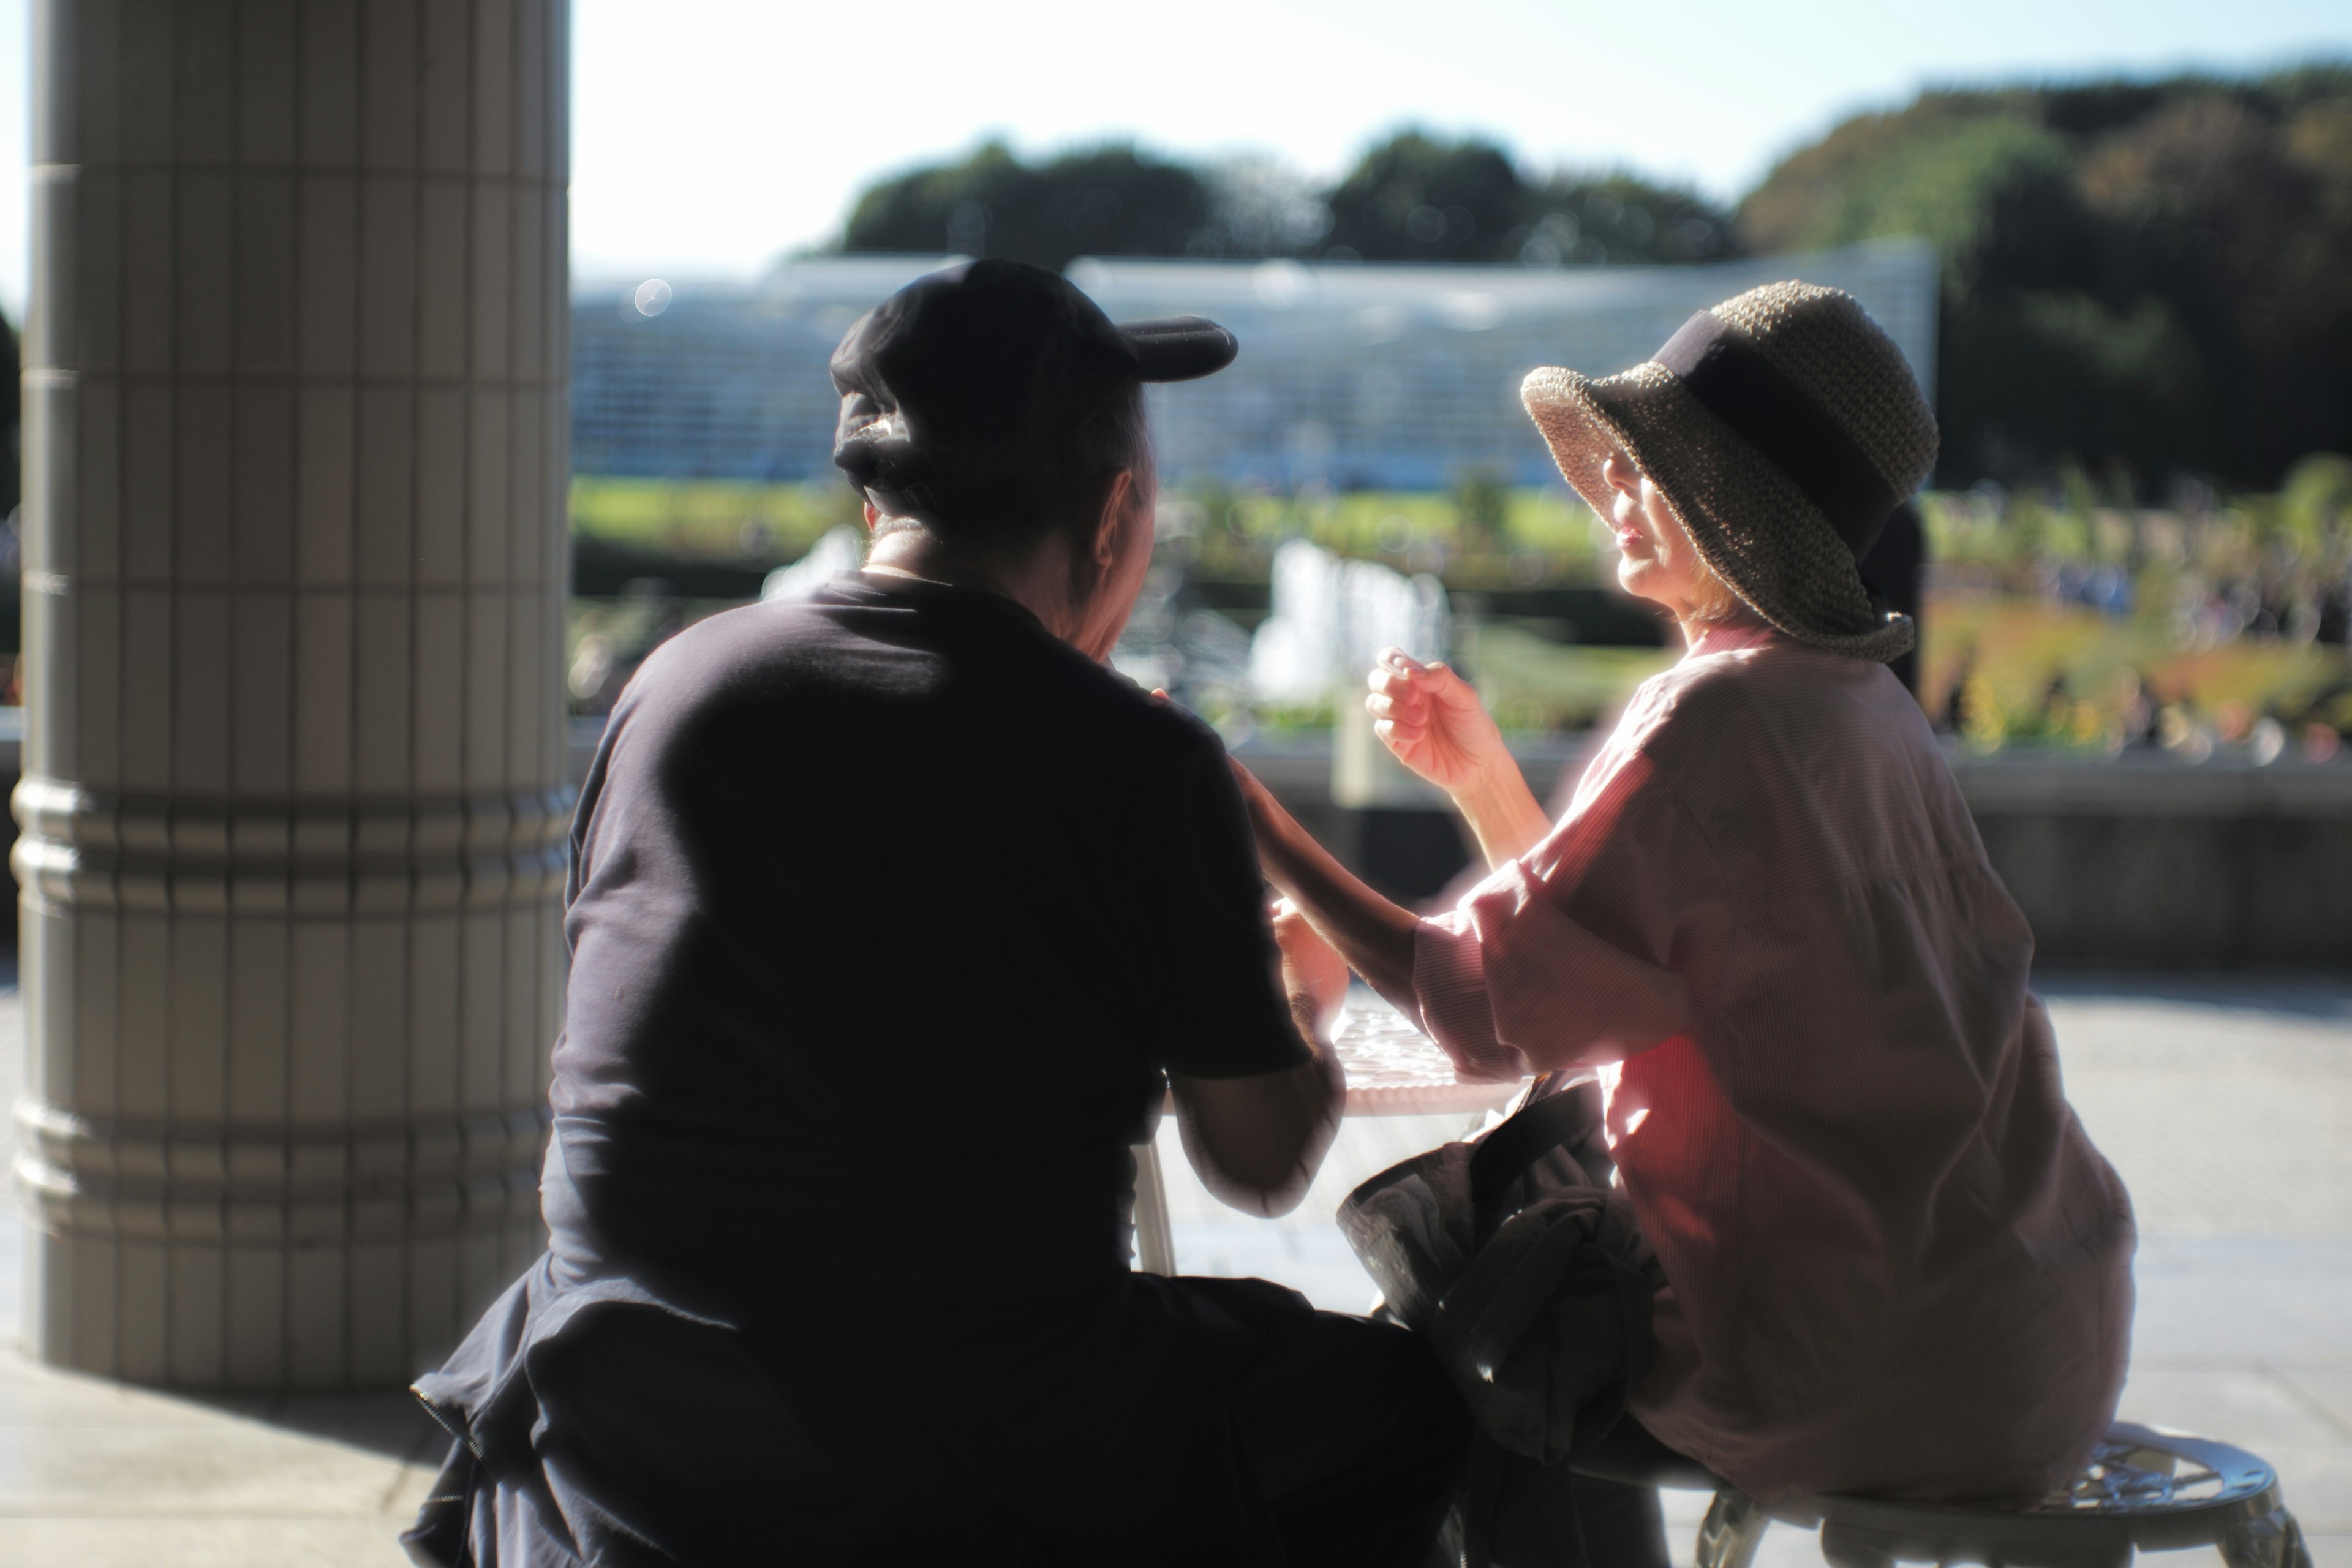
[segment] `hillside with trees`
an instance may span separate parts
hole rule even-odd
[[[1193,166],[1115,143],[1027,163],[999,143],[877,182],[856,201],[836,248],[1014,256],[1057,268],[1085,254],[1580,266],[1698,262],[1752,253],[1798,252],[1896,234],[1926,237],[1943,259],[1944,312],[1937,395],[1946,440],[1937,485],[2037,482],[2078,471],[2112,499],[2160,499],[2182,476],[2267,490],[2305,453],[2352,450],[2352,66],[2316,66],[2242,80],[2205,78],[1925,92],[1903,109],[1853,117],[1785,158],[1729,213],[1696,193],[1626,173],[1532,173],[1495,142],[1403,130],[1373,147],[1337,183],[1318,187],[1267,159]]]
[[[1187,243],[1212,223],[1210,187],[1200,173],[1185,165],[1150,157],[1127,145],[1109,145],[1066,153],[1035,164],[1024,162],[992,140],[957,162],[922,168],[875,184],[860,195],[847,220],[840,249],[848,252],[948,252],[1026,260],[1058,269],[1076,256],[1088,254],[1166,256],[1185,255]]]
[[[874,184],[856,202],[837,247],[842,252],[927,251],[1009,257],[1058,268],[1078,255],[1504,263],[1546,266],[1698,261],[1738,253],[1731,215],[1688,190],[1652,184],[1628,174],[1529,175],[1498,145],[1480,139],[1446,140],[1407,129],[1371,149],[1337,184],[1320,189],[1265,159],[1244,160],[1194,168],[1117,143],[1067,153],[1032,164],[992,141],[958,160],[906,172]]]
[[[2081,464],[2109,494],[2153,496],[2177,473],[2209,476],[2234,487],[2270,489],[2303,454],[2352,448],[2352,68],[2312,68],[2241,82],[2187,77],[2164,81],[1927,93],[1899,111],[1854,117],[1782,161],[1739,206],[1742,237],[1758,251],[1800,251],[1900,233],[1927,237],[1943,258],[1944,308],[1938,405],[1946,438],[1939,484],[2045,478],[2068,462]]]

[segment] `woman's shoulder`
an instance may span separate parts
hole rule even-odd
[[[1773,689],[1784,683],[1779,661],[1759,658],[1767,644],[1752,643],[1727,649],[1693,649],[1671,667],[1646,679],[1629,701],[1620,731],[1620,740],[1644,747],[1679,742],[1695,731],[1702,731],[1740,715],[1769,699]]]
[[[1663,765],[1709,760],[1716,763],[1802,757],[1813,767],[1841,757],[1916,750],[1934,744],[1916,701],[1885,665],[1822,650],[1775,635],[1726,647],[1696,651],[1646,684],[1629,710],[1626,737]]]

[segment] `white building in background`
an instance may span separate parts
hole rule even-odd
[[[839,401],[829,378],[828,361],[842,334],[858,316],[923,273],[951,263],[954,258],[884,256],[822,258],[784,263],[755,285],[635,279],[574,282],[572,405],[575,473],[669,478],[801,479],[832,473],[830,456]]]
[[[1825,252],[1694,266],[1602,269],[1080,258],[1069,275],[1116,319],[1202,313],[1227,324],[1242,341],[1236,364],[1205,382],[1153,389],[1161,463],[1171,476],[1267,487],[1438,489],[1482,468],[1522,484],[1549,481],[1555,470],[1517,398],[1526,372],[1549,363],[1604,374],[1645,359],[1695,310],[1761,283],[1794,277],[1851,290],[1895,341],[1933,400],[1938,279],[1933,250],[1918,240],[1895,240]],[[813,259],[784,264],[753,288],[678,285],[666,294],[634,279],[574,289],[574,471],[590,474],[792,479],[827,475],[836,405],[825,364],[842,331],[863,310],[947,258],[881,257]]]
[[[1207,383],[1153,389],[1160,447],[1170,472],[1286,488],[1432,489],[1451,486],[1466,468],[1489,468],[1519,484],[1551,482],[1557,471],[1517,398],[1525,374],[1542,364],[1606,374],[1647,359],[1693,312],[1754,286],[1794,277],[1850,290],[1898,343],[1933,402],[1938,276],[1933,251],[1922,241],[1902,240],[1801,256],[1769,257],[1708,265],[1614,268],[1199,262],[1080,258],[1068,274],[1116,320],[1197,312],[1227,324],[1243,345],[1235,364]]]

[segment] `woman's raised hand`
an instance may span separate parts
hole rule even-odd
[[[1497,727],[1471,686],[1444,663],[1420,663],[1397,647],[1384,649],[1368,680],[1370,694],[1365,701],[1379,738],[1407,768],[1450,793],[1475,787],[1510,758]]]

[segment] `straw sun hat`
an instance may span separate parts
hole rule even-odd
[[[1879,605],[1858,567],[1894,508],[1926,480],[1938,449],[1936,423],[1901,353],[1849,293],[1833,289],[1784,281],[1752,289],[1692,317],[1649,362],[1600,380],[1561,368],[1540,368],[1526,377],[1521,396],[1570,484],[1605,518],[1612,492],[1601,475],[1605,458],[1621,446],[1664,494],[1703,558],[1747,605],[1788,637],[1842,655],[1883,661],[1901,656],[1916,640],[1911,620]]]

